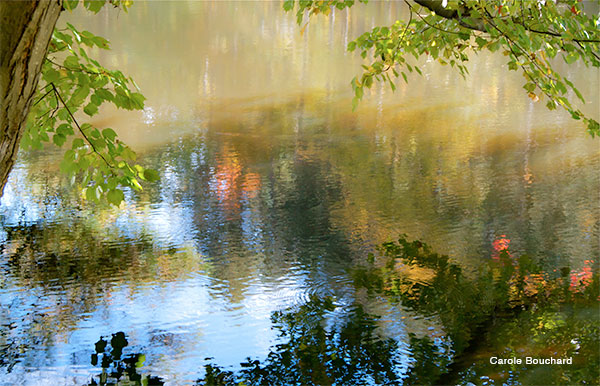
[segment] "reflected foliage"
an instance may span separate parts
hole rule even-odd
[[[600,311],[597,304],[584,307],[567,305],[533,309],[520,313],[517,317],[496,324],[496,329],[485,334],[485,343],[480,351],[479,358],[486,354],[484,359],[478,359],[477,353],[472,353],[462,358],[462,370],[458,372],[457,378],[464,382],[480,383],[483,379],[491,385],[518,384],[533,385],[600,384],[600,356],[598,350],[600,346],[600,324],[598,318]],[[573,358],[573,365],[529,365],[525,364],[506,366],[491,365],[487,359],[492,355],[504,358],[550,358]]]
[[[236,373],[225,370],[214,364],[207,365],[205,378],[198,381],[198,385],[233,385],[238,384],[261,385],[331,385],[398,384],[400,380],[399,367],[400,363],[397,341],[379,336],[377,332],[376,317],[367,313],[358,305],[343,310],[335,306],[331,298],[320,299],[313,296],[310,301],[297,309],[274,313],[272,317],[273,326],[280,331],[280,338],[286,341],[273,347],[264,361],[249,359],[241,364],[242,370]],[[334,316],[334,312],[343,314]]]
[[[208,359],[203,378],[196,381],[196,385],[338,385],[397,384],[412,385],[435,384],[562,384],[597,384],[598,377],[600,333],[598,293],[599,285],[597,264],[589,260],[581,270],[559,269],[551,275],[543,271],[535,261],[527,256],[515,257],[509,250],[510,240],[505,236],[492,244],[497,253],[474,274],[467,273],[448,257],[433,252],[429,246],[419,241],[409,241],[403,236],[398,241],[382,244],[379,256],[370,255],[366,266],[354,270],[356,285],[381,294],[428,319],[440,321],[443,329],[422,334],[408,333],[408,350],[402,350],[397,340],[385,336],[378,327],[378,317],[369,313],[359,304],[339,305],[330,297],[311,297],[306,304],[272,313],[272,325],[279,333],[279,340],[264,359],[248,358],[238,370],[224,368]],[[92,365],[102,365],[103,371],[98,378],[102,384],[125,377],[128,381],[138,382],[144,377],[137,372],[145,357],[140,354],[123,354],[127,341],[123,333],[116,333],[110,340],[102,338],[96,343],[96,353],[92,355]],[[566,366],[502,365],[490,364],[491,356],[502,358],[573,358],[573,364]]]
[[[370,257],[370,266],[357,269],[354,274],[357,284],[385,294],[409,309],[425,316],[438,318],[444,327],[445,336],[419,338],[411,336],[411,349],[416,360],[409,374],[408,383],[454,383],[459,374],[467,374],[464,368],[471,369],[471,378],[495,373],[499,380],[508,373],[480,366],[492,356],[511,355],[518,357],[574,357],[575,366],[555,366],[553,378],[545,378],[547,382],[569,379],[574,382],[593,382],[598,372],[598,313],[582,313],[582,310],[597,309],[599,288],[598,266],[587,260],[584,269],[571,271],[567,266],[549,273],[542,270],[537,262],[525,255],[518,257],[513,256],[508,249],[509,241],[503,239],[493,244],[497,254],[472,277],[446,256],[433,252],[429,246],[419,241],[409,241],[403,236],[396,242],[383,243],[380,258]],[[438,364],[428,371],[423,371],[423,367],[433,363]],[[528,375],[532,365],[522,371]],[[427,374],[427,379],[421,378],[421,374]]]
[[[106,229],[102,229],[100,224],[96,224],[81,217],[74,217],[66,223],[40,223],[12,225],[4,225],[3,229],[7,236],[0,250],[5,258],[4,268],[24,284],[32,286],[42,283],[48,285],[57,280],[64,282],[78,280],[88,283],[97,283],[103,279],[119,276],[131,263],[153,250],[152,240],[145,235],[139,239],[109,235]]]
[[[123,385],[127,384],[138,385],[152,385],[159,386],[165,383],[160,377],[142,375],[137,371],[143,366],[145,359],[145,355],[140,353],[124,354],[123,349],[129,345],[124,332],[118,332],[113,334],[110,340],[101,337],[95,344],[95,353],[91,355],[91,365],[96,366],[101,365],[102,371],[98,376],[91,379],[89,385],[112,385],[117,383]]]
[[[47,356],[57,344],[57,331],[74,329],[80,321],[81,316],[96,311],[101,296],[110,296],[116,283],[134,279],[141,283],[159,277],[166,281],[206,266],[190,248],[161,249],[143,232],[136,240],[126,236],[112,234],[118,230],[105,227],[81,217],[73,216],[67,223],[38,223],[3,225],[0,246],[0,290],[16,285],[25,290],[13,298],[0,298],[0,367],[10,373],[19,362],[27,362],[42,349]]]

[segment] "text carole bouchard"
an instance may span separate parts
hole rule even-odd
[[[494,356],[490,357],[490,364],[507,365],[518,364],[551,365],[571,365],[573,360],[572,357],[564,358],[536,358],[532,357],[518,358],[514,357],[510,358],[501,358]]]

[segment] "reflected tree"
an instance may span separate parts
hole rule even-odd
[[[279,339],[264,359],[249,358],[240,364],[240,370],[228,369],[210,361],[206,366],[203,378],[197,380],[196,385],[365,385],[372,384],[401,385],[486,383],[491,384],[597,384],[599,356],[597,349],[600,335],[598,292],[600,288],[597,263],[589,260],[582,270],[570,270],[567,266],[551,275],[541,270],[537,262],[527,256],[515,257],[508,249],[508,239],[500,239],[494,245],[499,251],[481,271],[473,275],[466,273],[446,256],[433,252],[428,245],[401,237],[398,241],[382,244],[378,258],[370,254],[367,265],[353,270],[356,285],[381,294],[424,318],[441,320],[442,331],[424,334],[408,333],[408,349],[403,349],[398,341],[384,334],[378,327],[378,317],[369,313],[359,304],[338,305],[333,298],[312,296],[307,303],[271,314],[272,325],[279,333]],[[107,349],[108,339],[101,338],[96,344],[96,353],[92,355],[92,364],[101,364],[103,371],[99,378],[102,382],[127,376],[128,381],[138,382],[142,378],[137,371],[144,359],[142,354],[122,355],[127,342],[123,333],[116,333],[110,340],[111,350]],[[489,363],[489,357],[573,358],[573,365],[548,367],[523,365],[500,367]]]
[[[242,370],[236,373],[226,370],[214,364],[206,365],[206,376],[198,381],[198,385],[234,385],[238,384],[261,385],[330,385],[399,384],[401,375],[401,358],[396,341],[390,338],[383,338],[378,334],[375,316],[369,314],[359,305],[342,310],[334,305],[332,298],[321,298],[313,297],[310,301],[295,310],[289,309],[282,312],[275,312],[272,317],[273,326],[280,332],[280,336],[285,342],[274,346],[263,361],[249,359],[242,365]],[[334,312],[343,311],[342,315],[333,316]]]
[[[567,266],[549,273],[542,270],[538,262],[526,255],[515,257],[510,252],[505,238],[495,243],[499,253],[474,275],[469,275],[447,257],[433,252],[429,246],[419,241],[409,241],[403,236],[396,242],[385,243],[380,247],[381,257],[370,256],[370,266],[358,268],[354,273],[357,284],[385,294],[408,309],[426,317],[438,318],[444,327],[445,335],[440,337],[427,336],[420,338],[411,335],[410,343],[415,361],[406,380],[408,384],[436,383],[449,384],[494,374],[500,379],[509,375],[514,378],[516,373],[482,365],[490,356],[505,353],[523,357],[528,355],[534,357],[573,357],[577,367],[555,367],[552,377],[544,379],[550,383],[562,382],[566,379],[576,383],[593,383],[597,378],[599,361],[598,346],[598,314],[589,311],[598,309],[599,280],[597,263],[588,260],[584,269],[571,271]],[[531,365],[520,369],[524,378],[531,375]],[[428,371],[423,371],[432,363],[437,363]]]
[[[112,229],[104,224],[100,225],[83,217],[72,217],[69,222],[59,223],[3,224],[0,248],[0,288],[23,288],[15,296],[0,299],[0,367],[10,372],[17,363],[29,361],[41,351],[47,355],[56,344],[57,336],[72,330],[80,321],[81,316],[94,311],[101,296],[112,292],[115,285],[122,281],[141,282],[158,278],[168,280],[191,271],[208,268],[192,249],[178,248],[164,250],[158,247],[149,235],[142,233],[136,239],[112,233]]]

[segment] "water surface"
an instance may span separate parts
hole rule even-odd
[[[234,370],[248,357],[262,359],[279,339],[270,319],[274,312],[307,304],[311,296],[330,297],[338,308],[326,317],[333,321],[357,303],[380,318],[378,334],[398,341],[397,373],[405,372],[412,355],[406,343],[409,332],[443,331],[438,319],[417,315],[353,286],[348,270],[381,243],[402,233],[423,241],[472,272],[494,254],[493,241],[503,236],[511,239],[511,251],[533,255],[549,269],[567,265],[576,269],[599,256],[600,153],[597,142],[585,134],[583,126],[561,111],[551,112],[529,100],[521,88],[522,78],[502,67],[503,56],[473,56],[467,81],[448,68],[423,60],[424,77],[412,76],[395,91],[376,85],[356,112],[351,111],[349,80],[360,71],[360,58],[343,50],[348,41],[375,25],[389,23],[403,11],[399,4],[376,3],[312,20],[304,35],[277,2],[137,2],[127,14],[112,10],[93,16],[78,13],[61,18],[112,40],[112,51],[95,53],[103,62],[134,76],[148,100],[144,112],[103,111],[93,124],[115,128],[126,142],[139,151],[144,163],[160,170],[161,181],[139,193],[126,191],[126,202],[118,209],[92,205],[81,198],[58,170],[59,155],[52,151],[21,153],[1,201],[0,310],[0,384],[83,384],[100,371],[89,362],[96,340],[124,330],[130,345],[146,355],[143,369],[174,384],[188,384],[202,376],[209,361]],[[589,100],[583,109],[598,116],[598,72],[576,67],[569,74]]]

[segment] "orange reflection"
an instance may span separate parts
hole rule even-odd
[[[259,173],[250,172],[246,172],[239,155],[236,151],[227,146],[225,146],[222,151],[213,177],[210,184],[210,189],[217,197],[220,203],[228,210],[239,209],[242,199],[251,199],[256,197],[261,187],[261,181]]]
[[[242,167],[237,153],[231,149],[225,148],[222,153],[214,177],[214,182],[211,186],[211,190],[216,194],[220,202],[224,203],[235,204],[237,201],[237,190],[236,188],[237,182],[242,173]]]
[[[591,265],[593,262],[593,260],[585,260],[585,265],[581,270],[577,271],[573,271],[570,276],[570,289],[574,292],[583,292],[584,289],[592,283],[593,272],[592,271]]]
[[[492,245],[494,250],[493,255],[492,253],[492,258],[499,261],[501,253],[505,253],[509,256],[507,257],[512,257],[512,256],[508,250],[509,246],[511,240],[505,235],[501,235],[499,239],[493,241]]]
[[[260,190],[261,184],[260,175],[256,173],[250,172],[245,175],[244,181],[243,185],[242,190],[247,198],[251,199],[255,198]]]

